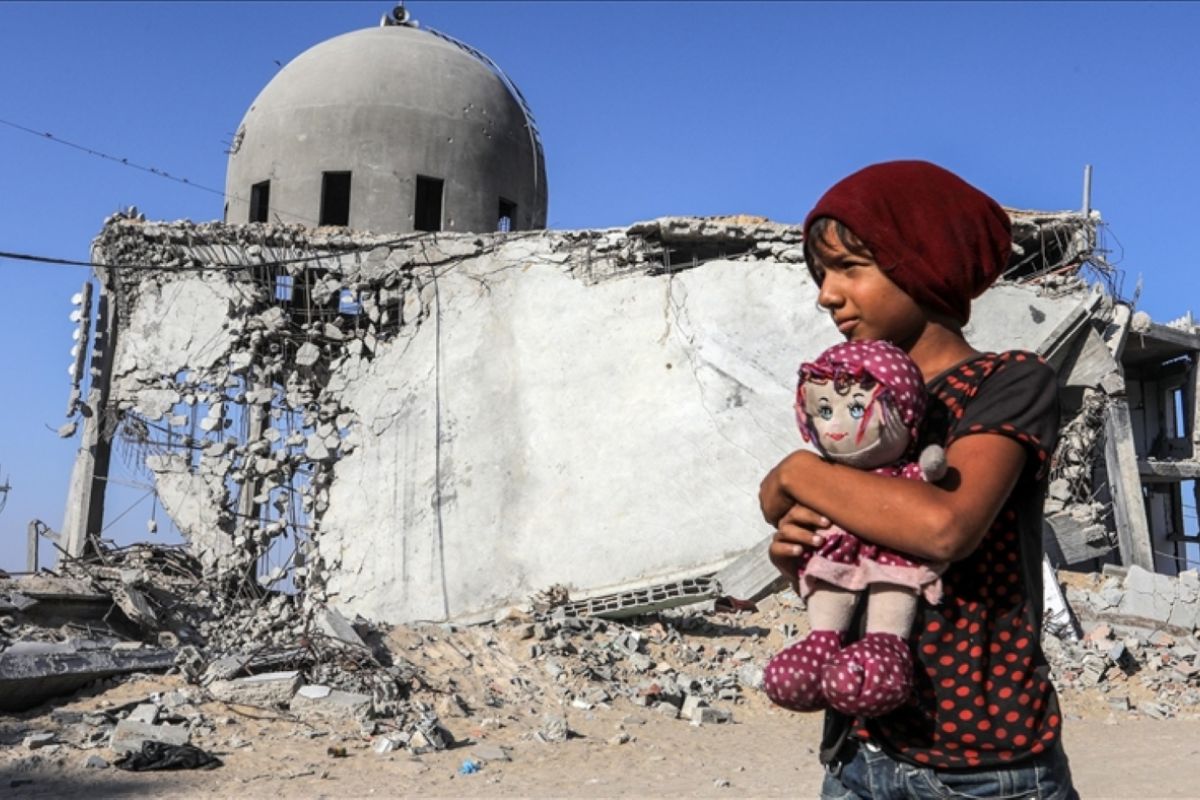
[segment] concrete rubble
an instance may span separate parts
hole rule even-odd
[[[163,509],[186,539],[204,578],[218,583],[259,570],[261,583],[295,588],[294,625],[308,624],[319,607],[380,622],[479,621],[551,584],[570,585],[584,614],[621,615],[714,599],[723,592],[710,578],[756,545],[762,535],[751,488],[787,441],[799,445],[789,410],[796,363],[838,339],[816,306],[798,227],[751,216],[662,218],[614,229],[483,234],[384,234],[296,225],[154,222],[122,213],[107,220],[92,249],[101,288],[88,395],[69,406],[83,441],[62,534],[70,556],[84,555],[103,504],[105,462],[111,449],[151,480]],[[1011,281],[981,297],[969,334],[975,343],[1054,349],[1086,318],[1104,320],[1112,307],[1078,277],[1093,224],[1079,215],[1012,212],[1016,234]],[[660,491],[661,481],[630,480],[630,463],[645,475],[689,477],[680,491]],[[758,581],[759,564],[747,564],[735,578]],[[581,531],[560,524],[565,517],[590,520]],[[603,330],[605,347],[580,347]],[[548,558],[568,546],[573,559]]]
[[[93,770],[146,741],[204,746],[225,753],[256,747],[237,727],[243,714],[267,714],[293,723],[291,735],[328,741],[329,758],[361,746],[380,758],[413,757],[467,745],[476,765],[504,763],[514,752],[486,740],[505,727],[531,746],[570,746],[583,721],[608,711],[626,712],[608,745],[634,747],[646,722],[698,726],[739,724],[740,706],[761,701],[762,664],[802,631],[800,606],[768,564],[750,488],[779,451],[781,430],[795,443],[790,398],[798,335],[814,353],[837,338],[814,316],[798,229],[753,217],[667,218],[612,230],[397,237],[299,226],[154,223],[122,214],[108,221],[93,249],[96,262],[142,270],[104,269],[91,375],[108,374],[104,392],[73,383],[69,415],[83,427],[81,455],[55,573],[0,579],[0,708],[21,713],[0,727],[0,739],[39,759],[108,748],[81,763]],[[1107,496],[1096,494],[1098,468],[1125,390],[1109,349],[1124,308],[1074,275],[1090,242],[1076,215],[1018,215],[1013,277],[982,297],[969,336],[983,348],[1000,341],[1040,352],[1059,367],[1069,397],[1047,505],[1048,541],[1063,544],[1059,564],[1100,557],[1117,548]],[[1200,580],[1194,570],[1167,577],[1135,565],[1099,573],[1058,573],[1066,588],[1060,610],[1084,636],[1044,637],[1055,680],[1064,692],[1100,692],[1117,715],[1194,716],[1200,696]],[[113,546],[92,533],[104,442],[145,473],[186,544]],[[157,672],[164,690],[78,711],[35,705],[76,692],[145,680]],[[607,447],[654,480],[615,476],[590,455]],[[566,346],[595,329],[606,331],[612,347],[588,349],[590,362]],[[704,510],[692,491],[661,492],[680,474],[704,486]],[[599,398],[586,384],[611,374],[627,381]],[[748,306],[768,330],[736,310],[751,296],[776,307]],[[479,384],[511,387],[508,395],[469,390]],[[586,531],[561,525],[562,518],[589,519]],[[571,313],[547,312],[546,297]]]

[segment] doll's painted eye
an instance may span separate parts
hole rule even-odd
[[[833,418],[833,408],[827,402],[822,402],[817,409],[817,415],[822,419],[827,421]]]
[[[850,416],[854,419],[860,419],[864,416],[865,410],[864,405],[860,402],[854,401],[849,407]]]

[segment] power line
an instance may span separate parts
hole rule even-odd
[[[0,119],[0,123],[7,126],[52,142],[81,151],[90,155],[141,171],[156,175],[194,188],[224,197],[224,191],[215,189],[195,182],[187,178],[176,176],[155,167],[142,165],[125,158],[111,155],[80,144],[63,139],[49,132],[36,130],[8,120]]]
[[[223,191],[197,183],[185,177],[177,176],[156,167],[140,164],[123,157],[114,156],[96,149],[61,138],[48,131],[39,131],[21,124],[0,118],[1,124],[50,142],[74,149],[107,161],[148,173],[215,195],[245,204],[249,202],[244,198],[235,194],[227,194]],[[316,223],[317,220],[282,209],[275,209],[276,214],[282,213],[302,221]]]

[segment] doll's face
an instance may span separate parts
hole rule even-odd
[[[867,387],[862,383],[839,383],[832,380],[819,381],[811,378],[805,385],[804,394],[805,410],[817,434],[821,449],[831,457],[846,456],[872,448],[879,442],[884,416],[878,397],[878,383]]]

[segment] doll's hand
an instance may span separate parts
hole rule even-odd
[[[806,549],[819,547],[825,541],[820,533],[830,526],[830,520],[809,508],[795,503],[778,522],[778,526],[769,548],[769,557],[773,565],[789,580],[793,589],[797,591],[797,582],[802,556]]]

